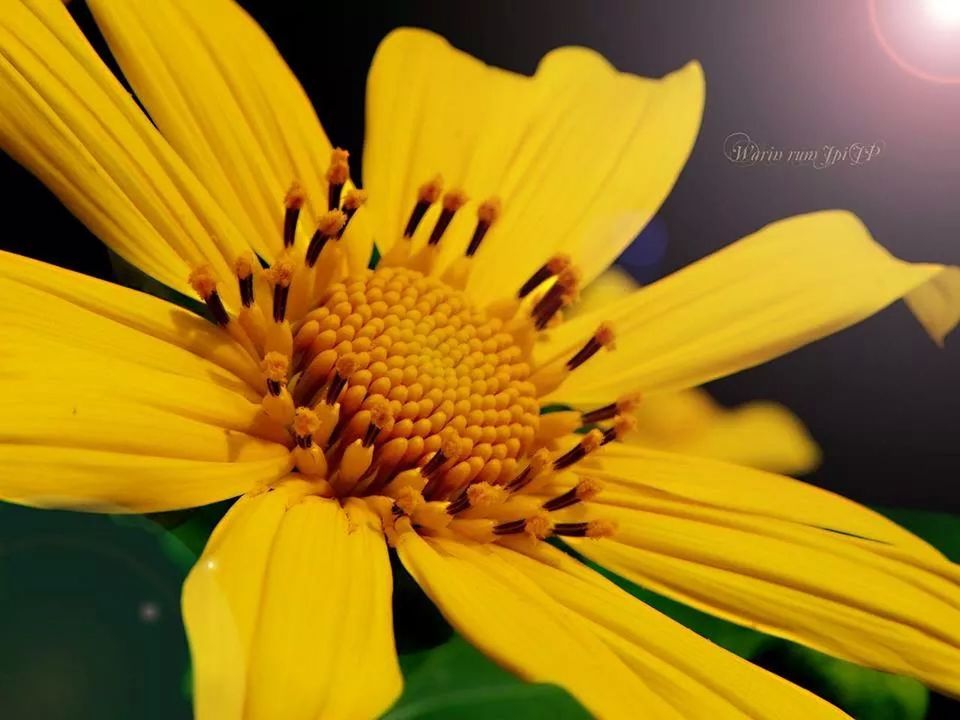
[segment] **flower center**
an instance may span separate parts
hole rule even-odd
[[[519,460],[529,453],[539,426],[539,406],[523,352],[500,318],[490,318],[442,281],[403,267],[385,267],[331,284],[317,308],[307,313],[295,334],[290,390],[295,406],[311,408],[318,421],[302,425],[318,448],[325,453],[327,468],[340,464],[340,476],[330,480],[338,495],[365,495],[380,491],[397,468],[429,466],[430,497],[445,498],[472,482],[505,483],[517,473]]]
[[[542,330],[554,323],[577,295],[579,273],[566,255],[547,259],[522,286],[486,308],[475,307],[463,292],[474,256],[501,213],[500,201],[492,198],[476,206],[477,225],[461,257],[442,270],[436,267],[439,247],[453,219],[470,201],[460,189],[443,193],[439,176],[421,186],[403,233],[375,269],[349,274],[341,239],[366,197],[362,191],[350,188],[346,152],[335,149],[327,176],[327,212],[319,216],[308,243],[297,244],[297,229],[307,196],[296,182],[284,197],[283,252],[266,270],[251,253],[235,259],[240,308],[228,309],[218,292],[218,281],[207,266],[196,268],[190,282],[207,306],[211,319],[247,351],[262,373],[262,415],[277,427],[272,437],[288,436],[292,469],[312,483],[318,496],[363,498],[380,514],[387,536],[404,529],[494,543],[554,535],[600,537],[612,533],[612,523],[583,513],[602,483],[581,473],[581,460],[624,433],[631,396],[588,412],[569,411],[541,414],[539,399],[555,390],[571,373],[613,342],[613,331],[603,324],[579,349],[537,367],[532,362],[532,348]],[[416,233],[436,202],[442,203],[429,232]]]

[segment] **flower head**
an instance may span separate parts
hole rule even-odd
[[[402,685],[391,633],[389,544],[453,625],[483,651],[528,679],[562,684],[598,717],[716,717],[728,715],[834,717],[838,710],[752,667],[672,623],[543,539],[554,537],[625,576],[709,611],[850,659],[917,676],[948,691],[960,688],[956,569],[924,543],[867,510],[810,486],[758,471],[626,446],[637,397],[686,388],[755,365],[866,317],[905,295],[924,324],[941,337],[957,320],[951,294],[929,291],[956,282],[954,269],[901,263],[874,244],[858,220],[840,211],[813,214],[779,222],[650,287],[571,319],[582,289],[613,261],[663,201],[692,147],[702,111],[704,81],[696,63],[656,81],[620,74],[591,52],[571,47],[548,54],[532,78],[487,67],[426,32],[400,29],[384,40],[370,72],[362,192],[353,185],[346,151],[331,147],[301,89],[261,30],[229,0],[188,3],[89,1],[94,16],[152,123],[94,53],[59,2],[12,0],[0,18],[0,144],[44,181],[106,243],[150,275],[205,302],[209,322],[165,302],[7,254],[0,257],[4,321],[15,333],[3,382],[18,421],[4,424],[0,497],[21,503],[141,512],[187,507],[241,495],[221,523],[183,589],[193,659],[198,718],[375,717],[396,698]],[[564,414],[543,412],[559,401],[574,408]],[[374,237],[383,255],[368,268]]]

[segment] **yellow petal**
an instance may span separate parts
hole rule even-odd
[[[604,403],[627,388],[653,393],[687,388],[753,366],[861,321],[894,301],[940,278],[946,268],[932,264],[909,264],[895,258],[874,242],[860,221],[847,212],[829,211],[799,216],[769,225],[756,233],[604,309],[562,325],[537,352],[541,359],[575,351],[603,320],[611,322],[617,333],[617,351],[602,353],[574,373],[555,394],[558,400],[576,403]],[[915,305],[927,322],[933,305]]]
[[[535,546],[525,544],[516,548],[525,554],[501,548],[495,550],[566,608],[588,621],[598,636],[639,675],[650,688],[686,718],[767,718],[779,720],[811,720],[815,718],[846,718],[846,714],[817,697],[719,647],[646,605],[561,551],[542,543]]]
[[[0,355],[0,499],[39,506],[76,507],[116,512],[147,512],[200,505],[230,497],[277,478],[288,470],[287,438],[261,421],[258,395],[240,375],[256,381],[254,365],[225,333],[185,310],[155,298],[28,259],[0,253],[0,321],[5,333]]]
[[[811,490],[806,499],[793,488],[797,481],[769,482],[763,493],[769,498],[749,508],[739,494],[745,486],[730,488],[731,503],[708,505],[673,492],[653,492],[601,474],[613,483],[597,500],[596,514],[616,520],[619,528],[612,541],[573,543],[579,551],[623,576],[681,601],[733,621],[799,642],[842,658],[887,671],[917,677],[930,686],[952,693],[960,692],[960,570],[921,541],[907,542],[908,533],[887,522],[872,520],[866,508],[849,512],[850,522],[833,521],[844,501],[827,499],[820,514],[809,500],[816,496],[830,498],[828,492]],[[719,464],[697,461],[688,466],[722,490],[735,473]],[[656,465],[636,464],[635,471],[656,472]],[[757,512],[763,503],[772,507],[770,512]],[[804,518],[798,511],[798,506],[810,509]],[[744,478],[760,473],[744,469]]]
[[[118,357],[147,367],[214,382],[242,393],[261,387],[262,379],[258,366],[227,334],[197,315],[166,301],[100,280],[10,253],[0,252],[0,315],[3,327],[10,333],[5,344],[12,348],[17,343],[48,348],[50,344],[92,352],[108,358]]]
[[[441,261],[461,255],[476,223],[476,204],[496,195],[502,200],[504,210],[477,254],[467,291],[481,301],[514,292],[538,266],[557,250],[570,253],[588,281],[604,270],[652,217],[671,188],[693,146],[702,113],[704,90],[702,71],[696,62],[657,81],[616,72],[600,55],[583,48],[562,48],[546,55],[532,78],[486,66],[426,30],[400,29],[390,34],[378,49],[368,79],[364,177],[379,242],[388,248],[399,238],[415,202],[418,187],[439,172],[448,187],[463,188],[473,201],[459,211],[441,243]],[[417,239],[426,238],[439,211],[436,206],[423,220]]]
[[[424,539],[411,530],[397,536],[397,551],[403,564],[454,627],[478,648],[507,669],[529,681],[555,683],[565,688],[596,716],[607,718],[635,717],[636,708],[643,708],[644,716],[651,718],[678,718],[682,717],[645,685],[595,634],[589,623],[558,603],[530,578],[506,560],[495,548],[441,539]]]
[[[197,720],[240,720],[244,718],[274,718],[278,720],[312,720],[318,717],[347,718],[377,717],[400,693],[402,682],[394,646],[390,602],[392,585],[389,562],[379,520],[361,501],[349,501],[345,509],[336,501],[304,496],[310,487],[301,481],[291,481],[270,492],[241,499],[219,525],[184,587],[183,610],[193,658]]]
[[[643,399],[634,413],[638,421],[636,429],[624,438],[627,443],[689,455],[711,458],[790,475],[807,473],[816,468],[820,461],[820,452],[801,421],[785,407],[773,402],[758,401],[727,409],[717,403],[702,388],[659,394]]]
[[[921,554],[941,558],[940,553],[920,539],[878,513],[843,497],[802,481],[724,462],[615,443],[604,447],[599,468],[589,470],[628,492],[683,500],[713,508],[730,510],[753,516],[772,518],[803,526],[816,527],[873,540],[878,544],[901,546]],[[603,493],[599,498],[609,497],[609,493]]]
[[[132,0],[121,2],[94,0],[88,4],[122,70],[160,130],[231,218],[251,237],[257,238],[256,250],[269,259],[282,249],[283,197],[294,179],[307,191],[298,233],[305,246],[319,217],[327,208],[327,184],[325,177],[332,149],[306,94],[266,34],[234,0],[194,0],[185,3]],[[366,268],[372,247],[372,237],[350,232],[348,244],[356,269]]]
[[[249,244],[165,141],[93,50],[61,3],[44,0],[10,0],[0,16],[0,93],[5,97],[0,113],[0,146],[42,180],[94,232],[124,258],[179,291],[193,295],[186,281],[190,269],[208,262],[220,279],[233,279],[232,260]],[[221,292],[229,304],[239,295],[234,283],[226,283]]]

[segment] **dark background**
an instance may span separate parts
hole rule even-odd
[[[551,2],[482,2],[326,3],[241,0],[273,38],[315,102],[332,142],[358,152],[362,148],[364,76],[377,43],[393,27],[410,24],[435,29],[460,47],[494,64],[529,74],[545,51],[563,44],[584,44],[600,51],[622,70],[659,76],[697,57],[707,76],[707,101],[702,130],[691,159],[660,215],[670,240],[661,271],[677,269],[776,219],[811,210],[839,207],[856,211],[880,243],[904,259],[960,263],[960,85],[932,83],[905,72],[882,50],[868,19],[868,0],[753,1]],[[865,502],[960,511],[960,339],[948,338],[946,350],[937,350],[901,303],[860,325],[776,361],[710,385],[721,402],[733,404],[756,398],[777,399],[792,408],[808,425],[827,458],[812,480]],[[8,158],[0,160],[7,227],[23,228],[0,237],[0,246],[94,274],[112,277],[107,252],[48,193]],[[724,139],[732,132],[746,132],[756,141],[787,149],[882,141],[882,155],[860,167],[736,166],[723,155]],[[893,16],[887,18],[892,39],[925,62],[932,43]],[[72,7],[89,28],[85,8],[78,1]],[[919,1],[898,5],[922,9]],[[953,34],[960,47],[960,27]]]

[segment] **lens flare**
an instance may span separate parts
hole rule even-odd
[[[941,27],[946,28],[960,28],[960,0],[926,0],[926,13],[929,19]]]

